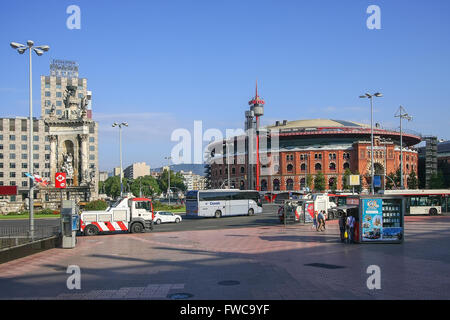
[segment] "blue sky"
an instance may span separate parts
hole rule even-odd
[[[100,125],[99,168],[107,171],[119,163],[117,130],[110,127],[114,121],[129,121],[130,127],[123,130],[124,165],[143,160],[155,167],[162,165],[176,143],[170,141],[171,132],[178,127],[193,131],[194,120],[203,120],[203,129],[242,128],[247,103],[254,94],[255,80],[258,79],[260,95],[267,101],[262,124],[270,124],[278,120],[325,118],[370,122],[369,100],[357,98],[364,92],[382,92],[384,97],[375,100],[374,121],[388,127],[398,127],[398,119],[393,115],[401,104],[415,119],[404,127],[426,134],[433,134],[449,140],[450,102],[450,1],[419,1],[393,0],[304,1],[220,0],[110,1],[66,1],[62,0],[42,1],[17,0],[0,3],[0,117],[28,116],[28,60],[8,47],[11,41],[23,42],[31,38],[37,44],[48,44],[52,49],[41,57],[34,56],[33,61],[35,115],[40,116],[39,75],[48,75],[50,60],[55,59],[76,60],[80,66],[80,76],[88,78],[88,87],[93,93],[93,115]],[[66,8],[73,3],[81,8],[81,30],[68,30]],[[381,30],[369,30],[366,26],[368,5],[378,5],[381,10]]]

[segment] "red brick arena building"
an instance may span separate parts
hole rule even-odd
[[[313,179],[318,172],[323,173],[328,191],[336,183],[337,190],[343,190],[343,174],[347,168],[353,173],[360,173],[362,188],[369,189],[371,176],[371,127],[367,125],[349,121],[322,119],[311,120],[284,121],[265,128],[270,132],[276,132],[279,138],[278,147],[272,148],[269,140],[267,149],[261,146],[260,153],[261,162],[259,179],[261,191],[269,191],[304,190],[309,174]],[[247,189],[257,189],[256,178],[252,180],[252,185],[248,185],[248,172],[250,168],[256,176],[256,165],[248,166],[248,152],[238,152],[238,141],[246,137],[240,136],[228,140],[229,155],[227,158],[227,144],[226,140],[213,142],[208,145],[208,163],[210,167],[210,187],[215,188],[223,188],[228,186],[228,177],[230,177],[230,186],[234,188]],[[381,128],[378,124],[374,127],[374,165],[375,175],[380,175],[383,185],[387,180],[386,175],[397,171],[400,166],[400,132],[395,130]],[[404,184],[406,188],[409,174],[414,171],[417,177],[418,159],[418,152],[413,147],[421,141],[420,134],[408,131],[402,133],[403,139],[403,160]]]

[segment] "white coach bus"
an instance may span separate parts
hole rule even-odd
[[[386,195],[392,195],[401,196],[405,199],[406,209],[406,215],[436,215],[441,214],[444,212],[450,212],[450,189],[420,190],[408,189],[406,190],[387,190],[379,192]]]
[[[258,191],[248,190],[220,189],[214,190],[191,190],[186,193],[186,213],[188,216],[209,217],[214,217],[219,218],[223,216],[246,215],[252,215],[262,213],[262,202]]]

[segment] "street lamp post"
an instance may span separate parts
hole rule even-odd
[[[122,131],[122,126],[124,126],[128,127],[128,123],[126,122],[119,123],[121,124],[114,122],[112,126],[113,127],[119,127],[119,136],[120,162],[120,170],[119,174],[120,178],[120,197],[124,196],[123,195],[123,188],[122,177],[123,173],[122,166],[122,136],[121,129]]]
[[[167,190],[168,196],[169,206],[170,204],[170,163],[171,157],[169,156],[170,157],[165,157],[166,160],[168,160],[168,188]]]
[[[402,143],[402,119],[405,119],[411,122],[412,118],[409,114],[407,114],[405,109],[401,106],[400,106],[397,112],[394,116],[399,118],[400,124],[400,169],[401,175],[400,188],[404,190],[404,186],[403,167],[403,156],[402,152],[403,148]]]
[[[226,157],[227,165],[228,181],[228,189],[231,189],[231,181],[230,170],[229,153],[229,143],[227,140],[226,143],[227,159]]]
[[[48,51],[51,48],[47,45],[34,46],[34,41],[28,40],[26,45],[14,42],[11,42],[10,45],[13,49],[18,51],[19,54],[24,54],[26,50],[29,50],[29,139],[28,143],[29,155],[29,170],[31,175],[33,176],[33,146],[32,148],[33,140],[33,122],[32,91],[32,50],[39,56],[43,55],[43,53]],[[30,228],[30,236],[33,240],[34,236],[34,191],[33,178],[30,178],[29,195],[29,202],[30,218],[29,222]]]
[[[374,192],[374,158],[373,145],[374,141],[373,136],[373,97],[380,97],[384,96],[380,93],[378,92],[373,94],[365,93],[366,94],[360,96],[360,98],[368,98],[370,99],[371,109],[371,193],[373,196]]]

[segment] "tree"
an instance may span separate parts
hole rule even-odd
[[[313,176],[308,174],[306,177],[306,186],[310,189],[308,190],[312,190],[313,180],[314,180]]]
[[[314,182],[314,189],[321,192],[325,190],[325,185],[326,183],[325,178],[322,172],[320,171],[315,175]]]
[[[395,178],[395,173],[391,172],[391,173],[387,175],[386,180],[386,184],[385,188],[388,190],[391,190],[398,185],[394,185],[396,177]]]
[[[171,170],[170,173],[170,184],[171,188],[174,187],[181,190],[181,191],[185,191],[187,188],[184,182],[184,179],[180,172],[175,173],[175,172]],[[167,192],[168,184],[168,171],[166,170],[165,169],[158,179],[158,183],[159,187],[162,192]]]
[[[416,175],[414,171],[412,171],[409,176],[407,182],[408,180],[407,186],[408,184],[408,189],[417,189],[418,185],[418,180]]]
[[[94,211],[101,211],[106,210],[108,206],[106,202],[103,200],[94,200],[96,201],[92,201],[86,204],[84,209],[87,211],[89,210]]]
[[[440,170],[436,173],[431,176],[430,183],[430,189],[439,189],[444,188],[444,179],[443,172]]]
[[[120,177],[118,176],[112,176],[114,177],[109,177],[104,183],[104,189],[106,193],[109,197],[115,198],[119,196],[120,196],[120,189],[121,191],[120,182]],[[122,181],[124,189],[125,191],[125,187],[127,184],[127,179],[123,177]]]
[[[352,189],[350,185],[349,184],[349,178],[351,174],[351,172],[348,168],[346,169],[345,170],[343,176],[343,190],[348,190]]]
[[[131,191],[133,195],[137,197],[142,195],[144,197],[152,197],[155,195],[160,193],[161,191],[159,187],[158,181],[156,179],[149,175],[143,177],[139,177],[131,182]]]

